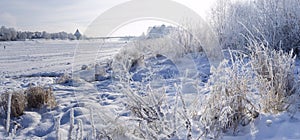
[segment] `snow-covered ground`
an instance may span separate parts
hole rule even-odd
[[[102,41],[65,41],[59,40],[55,41],[47,40],[35,40],[33,41],[0,42],[1,47],[6,46],[6,49],[1,48],[0,55],[0,70],[1,76],[12,77],[14,76],[27,75],[45,72],[47,73],[54,72],[58,72],[62,73],[66,71],[70,71],[72,69],[74,58],[75,52],[78,54],[83,54],[79,62],[77,60],[75,65],[79,65],[86,64],[93,61],[86,59],[91,55],[98,51],[103,53],[103,56],[107,58],[111,57],[113,54],[117,53],[120,48],[123,44],[113,43],[102,45]],[[75,51],[77,48],[83,48],[80,53]],[[95,48],[99,50],[95,50]]]
[[[126,117],[129,113],[125,108],[119,105],[125,102],[122,99],[125,95],[115,89],[119,86],[117,80],[106,79],[108,80],[87,82],[85,79],[91,69],[84,70],[80,70],[82,65],[92,66],[96,62],[105,61],[112,58],[126,44],[121,42],[112,42],[103,44],[101,41],[61,41],[34,40],[36,41],[12,42],[0,42],[0,45],[6,45],[6,49],[0,48],[0,93],[10,90],[25,90],[31,85],[40,85],[53,88],[54,94],[58,104],[55,109],[26,110],[24,115],[18,118],[13,118],[12,122],[19,125],[16,134],[15,139],[33,138],[34,139],[56,139],[57,125],[57,119],[60,119],[60,126],[59,131],[62,139],[67,139],[70,127],[70,111],[74,111],[75,126],[81,119],[83,127],[83,136],[91,139],[93,134],[94,126],[98,135],[107,132],[114,132],[119,133],[128,129],[122,123],[122,120],[127,122]],[[153,83],[153,87],[158,86],[168,86],[183,80],[179,75],[185,75],[187,80],[182,88],[183,96],[188,100],[194,100],[201,96],[197,95],[196,89],[191,88],[194,83],[189,83],[188,78],[192,78],[194,75],[189,75],[184,73],[186,69],[196,70],[200,72],[200,83],[206,82],[209,75],[210,68],[208,61],[203,54],[196,57],[186,57],[173,61],[163,57],[151,57],[145,58],[145,67],[154,69],[154,74],[167,76],[166,80]],[[242,128],[239,133],[235,136],[231,134],[225,134],[224,139],[267,139],[271,140],[278,139],[300,139],[300,115],[299,110],[293,118],[284,113],[276,116],[272,115],[260,115],[253,124],[246,126],[244,131]],[[81,79],[77,77],[72,86],[65,84],[57,84],[56,79],[64,73],[77,75],[79,73]],[[8,138],[5,128],[5,118],[1,118],[0,125],[0,139]],[[170,93],[167,97],[174,98],[174,89],[168,88],[166,93]],[[119,135],[114,139],[125,139],[125,136]],[[136,82],[142,76],[137,71]],[[140,69],[143,72],[152,70],[144,69]],[[162,71],[159,71],[158,67],[163,67]],[[105,131],[105,129],[114,129],[116,130]],[[77,133],[72,135],[76,137]]]
[[[58,40],[54,41],[48,40],[36,40],[32,41],[1,42],[1,47],[6,46],[6,49],[0,50],[0,93],[8,91],[26,90],[30,85],[35,86],[39,85],[53,88],[59,106],[53,110],[26,111],[24,115],[19,118],[14,119],[20,124],[20,128],[17,133],[17,138],[39,138],[54,139],[55,126],[55,118],[61,115],[61,134],[63,139],[68,138],[64,131],[69,129],[69,114],[70,108],[74,108],[75,118],[85,118],[87,119],[82,119],[84,124],[88,124],[90,111],[85,108],[93,108],[97,111],[101,107],[98,99],[99,95],[98,90],[93,90],[95,85],[84,81],[79,87],[66,86],[55,84],[58,77],[64,74],[71,74],[73,68],[80,67],[83,65],[92,65],[96,59],[103,59],[112,58],[125,43],[115,42],[103,44],[102,40],[80,41],[64,41]],[[4,126],[4,121],[1,121],[0,130],[1,133],[0,138],[1,139],[6,137]],[[89,57],[97,53],[102,54],[101,57],[90,60]],[[77,55],[74,54],[78,48],[84,48]],[[73,59],[77,56],[76,61]],[[94,49],[98,47],[98,51]],[[79,107],[81,106],[86,106],[83,108]],[[77,102],[83,102],[80,104]]]

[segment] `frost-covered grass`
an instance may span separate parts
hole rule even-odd
[[[202,115],[200,119],[202,129],[205,136],[210,138],[217,139],[222,138],[223,132],[228,132],[233,134],[237,134],[241,127],[248,125],[249,123],[257,118],[259,114],[258,112],[255,98],[252,96],[256,96],[254,91],[256,90],[253,74],[249,66],[250,64],[240,59],[242,58],[237,58],[237,60],[232,60],[230,65],[228,61],[224,61],[213,73],[208,82],[207,86],[210,90],[209,91],[209,95],[206,100],[203,106],[199,106]]]
[[[194,138],[211,138],[216,139],[223,138],[224,135],[239,135],[241,130],[247,131],[251,132],[251,137],[255,137],[255,127],[254,123],[259,116],[264,114],[275,115],[283,113],[289,113],[293,118],[299,109],[299,92],[298,75],[294,73],[295,69],[295,58],[292,51],[287,53],[281,50],[277,51],[267,47],[262,43],[253,41],[249,44],[247,53],[238,52],[234,53],[229,50],[230,54],[229,59],[222,62],[218,68],[213,71],[204,87],[197,86],[199,78],[193,79],[195,84],[196,91],[194,96],[205,93],[204,88],[209,94],[206,96],[200,96],[201,98],[205,97],[205,101],[199,99],[197,106],[193,106],[192,102],[186,102],[181,94],[184,93],[181,88],[177,88],[174,85],[176,96],[169,96],[165,89],[170,87],[164,86],[159,90],[153,90],[151,84],[141,83],[137,83],[131,78],[135,71],[126,71],[124,79],[119,79],[121,83],[121,92],[125,93],[126,101],[126,106],[131,112],[131,117],[138,121],[138,125],[133,129],[138,129],[133,134],[139,138],[156,138],[160,139],[171,138],[181,138],[185,139]],[[199,113],[194,114],[193,110],[198,110]],[[245,130],[245,126],[252,126]],[[179,75],[180,79],[185,78]],[[143,53],[141,50],[137,52]]]
[[[210,91],[202,113],[201,121],[206,135],[211,138],[222,138],[223,133],[231,133],[235,135],[245,126],[252,123],[259,115],[266,114],[270,114],[274,115],[284,113],[289,113],[292,118],[294,114],[299,111],[299,87],[298,74],[294,74],[295,68],[295,58],[292,54],[292,50],[290,53],[285,53],[281,50],[277,51],[266,47],[262,44],[256,42],[249,46],[249,54],[245,54],[231,55],[231,60],[223,62],[213,73],[209,80],[208,85]]]
[[[278,50],[282,49],[286,51],[297,48],[300,46],[299,38],[300,16],[299,12],[300,8],[300,2],[297,0],[284,0],[280,1],[266,0],[252,0],[248,1],[224,0],[218,0],[213,8],[211,15],[209,16],[212,25],[218,37],[222,47],[226,48],[229,47],[235,49],[245,49],[245,44],[249,43],[245,37],[250,37],[260,42],[265,44],[274,49]],[[296,53],[299,53],[298,48]]]
[[[11,115],[13,117],[18,117],[22,115],[23,115],[25,109],[27,104],[26,97],[23,93],[22,91],[16,91],[12,92],[6,92],[1,94],[0,105],[1,103],[0,107],[3,114],[1,114],[6,116]]]
[[[260,95],[260,110],[267,113],[273,113],[275,114],[284,111],[288,111],[295,112],[295,108],[292,109],[295,103],[294,99],[298,100],[299,94],[299,81],[298,74],[296,75],[294,74],[295,68],[295,62],[296,56],[293,55],[293,50],[287,53],[282,50],[277,51],[257,42],[252,42],[249,47],[250,53],[251,65],[253,69],[256,76],[254,80],[257,82],[257,89]]]
[[[40,86],[35,87],[31,87],[31,86],[26,90],[25,90],[24,94],[26,95],[27,103],[27,107],[30,108],[41,108],[45,106],[50,108],[54,108],[57,104],[51,88],[47,89],[43,89],[45,88]]]
[[[6,77],[4,73],[1,77],[1,92],[5,88],[27,89],[31,85],[52,87],[57,104],[55,108],[26,110],[22,116],[11,118],[10,128],[11,136],[7,135],[4,122],[0,126],[0,136],[17,138],[70,139],[206,139],[210,138],[237,139],[279,139],[283,138],[292,139],[299,139],[298,131],[300,122],[298,78],[296,73],[299,68],[297,64],[298,60],[293,57],[292,53],[286,53],[269,49],[261,43],[253,43],[249,45],[249,49],[247,53],[229,51],[231,55],[218,67],[209,72],[210,66],[204,54],[195,56],[195,53],[182,53],[180,57],[172,58],[174,52],[163,51],[159,52],[154,42],[139,42],[141,47],[127,47],[120,51],[115,57],[111,57],[112,61],[102,65],[102,61],[90,64],[83,57],[78,66],[87,65],[87,69],[77,69],[73,74],[79,74],[79,77],[70,77],[67,70],[65,75],[24,77]],[[106,78],[95,80],[96,74],[105,75]],[[61,73],[54,70],[56,65],[52,67],[53,73]],[[196,65],[194,69],[190,69],[189,65]],[[112,53],[104,46],[107,51],[108,55]],[[207,75],[207,79],[203,79],[202,75]],[[0,120],[6,120],[5,115]],[[87,78],[94,76],[94,80]],[[92,41],[90,45],[96,45]],[[279,109],[275,105],[283,107]],[[289,131],[289,127],[295,128]],[[13,55],[8,57],[18,57]],[[206,64],[201,66],[201,62]],[[34,75],[31,70],[30,75]]]

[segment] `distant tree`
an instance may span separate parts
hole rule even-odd
[[[68,34],[68,39],[70,40],[74,40],[78,38],[71,33]]]
[[[45,31],[43,31],[42,34],[42,38],[47,39],[51,39],[51,35]]]
[[[64,32],[59,32],[59,39],[64,40],[68,39],[68,33]]]
[[[26,40],[27,38],[27,34],[24,32],[17,32],[17,36],[18,40]]]
[[[12,41],[16,41],[17,39],[17,31],[13,28],[9,28],[10,36],[11,37],[10,40]]]
[[[8,28],[4,26],[1,26],[0,31],[0,41],[14,41],[18,40],[35,39],[56,39],[67,40],[67,39],[71,40],[80,39],[84,37],[84,35],[83,37],[77,29],[77,32],[74,34],[65,32],[53,33],[48,33],[45,31],[41,32],[35,31],[37,32],[23,31],[17,31],[13,28]]]
[[[4,26],[3,27],[2,25],[1,30],[2,35],[1,40],[6,41],[10,41],[12,37],[10,30]]]
[[[59,37],[58,33],[51,33],[51,39],[55,39],[59,38]]]
[[[27,39],[33,39],[33,33],[31,32],[25,32],[27,36]]]
[[[40,32],[34,32],[34,38],[37,39],[43,38],[42,35],[42,33]]]
[[[5,33],[4,35],[5,27],[3,25],[0,29],[0,39],[1,41],[5,41]]]

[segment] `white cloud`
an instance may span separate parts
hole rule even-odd
[[[6,5],[1,7],[0,12],[0,26],[3,25],[10,27],[14,27],[21,30],[41,31],[56,32],[61,31],[74,32],[78,28],[83,32],[88,26],[95,19],[104,12],[109,9],[117,5],[130,0],[80,0],[52,0],[48,1],[34,0],[10,0],[6,1],[0,1],[0,5]],[[183,0],[174,0],[180,3],[185,5],[198,13],[202,14],[203,9],[207,8],[207,1],[203,0],[191,0],[187,1]]]

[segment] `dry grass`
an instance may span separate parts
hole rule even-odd
[[[21,91],[14,91],[13,93],[12,91],[11,108],[11,115],[14,117],[18,117],[22,115],[23,115],[25,108],[27,103],[26,98],[23,92]],[[8,101],[8,97],[10,93],[11,92],[7,92],[2,94],[1,93],[0,100],[0,105],[4,110],[6,113],[8,109],[7,107]]]
[[[251,54],[250,56],[252,61],[251,65],[254,70],[256,74],[256,78],[255,80],[258,84],[258,89],[261,96],[261,111],[268,113],[277,113],[288,110],[291,103],[289,97],[297,93],[298,85],[294,73],[295,61],[295,57],[293,57],[293,52],[288,53],[284,53],[282,50],[278,51],[273,50],[263,45],[253,41],[250,48]]]
[[[57,104],[51,88],[49,89],[44,89],[43,87],[37,86],[39,87],[29,87],[25,92],[26,96],[27,94],[28,108],[42,108],[45,104],[48,107],[52,108],[56,106]]]

